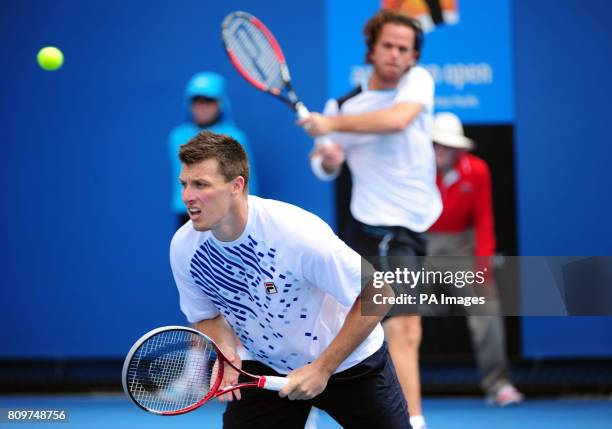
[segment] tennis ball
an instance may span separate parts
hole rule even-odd
[[[42,69],[49,71],[53,71],[58,69],[62,66],[64,59],[63,53],[56,47],[49,46],[41,49],[38,53],[37,57],[38,63]]]

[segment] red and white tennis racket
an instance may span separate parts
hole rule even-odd
[[[285,377],[252,375],[230,363],[210,337],[194,329],[178,326],[168,326],[152,330],[139,339],[131,348],[124,362],[122,377],[124,391],[135,404],[149,412],[161,415],[174,415],[181,414],[194,410],[212,399],[237,389],[256,387],[279,392],[290,380]],[[251,380],[220,388],[224,371],[227,365]]]
[[[226,16],[222,24],[222,39],[227,53],[231,62],[242,76],[257,89],[272,95],[283,102],[295,111],[299,119],[306,119],[310,113],[298,96],[293,88],[289,71],[284,55],[279,44],[271,32],[260,20],[248,13],[241,11],[236,11]],[[332,142],[324,136],[316,139],[318,144],[326,144]]]

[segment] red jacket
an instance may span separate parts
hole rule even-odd
[[[429,231],[445,233],[462,232],[473,226],[475,233],[475,256],[489,256],[494,255],[496,244],[492,204],[491,180],[489,168],[484,160],[465,152],[458,159],[453,169],[446,174],[444,178],[438,175],[437,182],[443,204],[443,210],[439,218]]]

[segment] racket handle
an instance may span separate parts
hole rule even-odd
[[[285,386],[289,383],[290,379],[286,377],[272,376],[265,376],[264,379],[263,388],[269,390],[275,391],[279,391]]]
[[[310,114],[310,112],[306,107],[301,101],[298,101],[295,105],[296,112],[299,119],[303,119],[307,118]]]

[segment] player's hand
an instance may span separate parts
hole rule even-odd
[[[333,118],[325,116],[315,112],[311,112],[308,117],[300,120],[298,122],[311,137],[315,137],[330,133],[330,132],[334,131],[333,126]]]
[[[345,159],[345,155],[343,146],[337,143],[328,143],[319,146],[316,151],[322,158],[322,165],[325,170],[330,171],[334,171],[340,166],[341,166]]]
[[[313,363],[297,369],[286,376],[291,380],[278,394],[282,397],[286,397],[291,400],[306,400],[314,398],[324,390],[331,374],[316,363]]]
[[[221,389],[227,386],[233,385],[238,383],[238,379],[239,373],[228,364],[224,362],[224,369],[223,378],[220,387]],[[232,364],[241,369],[241,360],[238,354],[232,348],[223,348],[222,352]],[[219,402],[232,401],[234,397],[239,401],[241,398],[241,394],[239,389],[238,389],[218,397]],[[216,370],[215,366],[219,365],[217,360],[213,369],[213,374]],[[211,377],[211,383],[215,380],[216,377]]]

